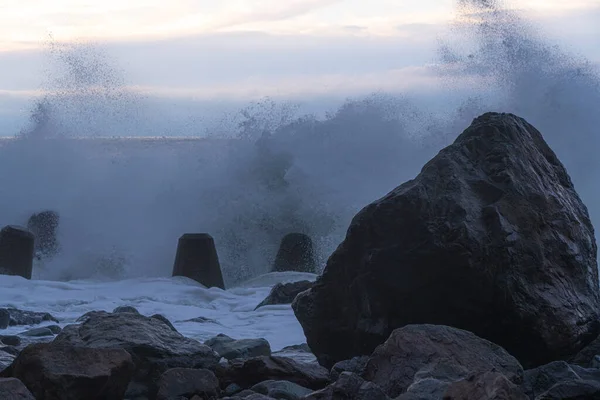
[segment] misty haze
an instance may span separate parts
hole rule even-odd
[[[425,0],[420,2],[332,0],[247,1],[57,1],[8,0],[0,10],[0,398],[31,399],[527,399],[600,398],[600,292],[594,227],[600,226],[600,158],[600,4],[595,0],[565,1]]]

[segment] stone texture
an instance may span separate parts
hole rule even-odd
[[[596,381],[600,382],[600,370],[593,368],[586,368],[576,365],[570,365],[564,361],[557,361],[532,369],[525,371],[523,387],[524,392],[532,399],[544,393],[557,384],[574,381]]]
[[[252,386],[251,390],[257,393],[265,395],[276,399],[291,400],[297,400],[313,392],[312,390],[288,381],[267,380]]]
[[[347,400],[390,400],[383,390],[375,384],[371,382],[367,382],[357,375],[349,372],[343,372],[337,381],[323,389],[312,393],[304,397],[303,400],[338,400],[342,399]]]
[[[220,356],[229,360],[239,358],[250,358],[260,356],[270,356],[271,352],[270,343],[266,340],[261,338],[257,339],[244,339],[236,340],[224,334],[220,334],[204,342],[205,345],[210,347]]]
[[[377,384],[391,397],[397,397],[406,391],[415,381],[426,377],[448,382],[457,381],[473,375],[494,371],[501,373],[514,382],[520,384],[523,378],[523,369],[517,360],[500,347],[467,331],[440,325],[408,325],[393,332],[388,340],[376,349],[369,359],[364,369],[363,378]]]
[[[428,323],[453,326],[473,332],[502,346],[529,368],[574,354],[599,334],[599,286],[594,232],[587,209],[579,197],[566,170],[538,131],[522,118],[509,114],[487,113],[477,118],[456,140],[425,165],[419,175],[363,209],[352,220],[345,239],[329,259],[324,271],[312,289],[297,296],[292,306],[304,330],[309,345],[323,366],[330,367],[336,362],[360,355],[368,355],[397,328],[410,324]]]
[[[201,369],[173,368],[163,373],[158,383],[158,393],[155,400],[178,400],[184,397],[189,398],[198,395],[204,400],[210,400],[218,398],[220,390],[219,387],[219,381],[211,370]]]
[[[315,284],[310,281],[297,281],[299,282],[283,283],[277,283],[271,290],[269,294],[260,304],[256,306],[255,310],[261,307],[268,305],[287,304],[291,304],[297,295],[302,292],[311,288]]]
[[[133,313],[120,313],[114,314],[101,312],[87,314],[82,325],[69,325],[55,338],[54,343],[60,343],[91,348],[121,348],[130,353],[135,364],[135,371],[133,380],[127,392],[128,396],[152,396],[156,394],[156,383],[165,371],[172,368],[202,368],[211,369],[216,367],[219,357],[213,350],[195,340],[187,338],[172,330],[162,321]]]
[[[13,378],[0,378],[0,399],[5,400],[36,400],[31,393],[23,383],[17,379]]]
[[[497,372],[486,372],[484,374],[470,377],[450,384],[443,397],[444,400],[468,400],[472,399],[483,400],[529,400],[529,397],[516,385],[510,381],[503,375]]]
[[[300,363],[288,358],[271,356],[271,357],[262,356],[249,359],[236,359],[229,361],[224,365],[220,365],[216,370],[216,374],[219,379],[222,389],[232,384],[236,384],[241,388],[246,389],[266,380],[285,380],[313,390],[317,390],[326,386],[329,382],[328,371],[316,364],[310,364]]]
[[[27,346],[17,357],[11,366],[2,372],[2,376],[9,376],[20,379],[38,400],[69,400],[92,399],[122,399],[134,369],[131,356],[124,349],[98,349],[60,345],[52,343],[40,343]]]

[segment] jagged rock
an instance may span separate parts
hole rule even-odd
[[[2,376],[17,378],[22,381],[37,399],[58,400],[73,400],[99,398],[108,399],[122,399],[133,372],[133,364],[131,356],[124,349],[92,348],[79,347],[50,343],[40,343],[27,346],[17,357],[12,365],[2,372]]]
[[[600,355],[600,336],[597,337],[583,348],[576,354],[572,358],[571,356],[570,362],[573,364],[580,365],[586,367],[590,367],[596,356]]]
[[[425,165],[419,175],[363,209],[352,220],[345,239],[329,259],[324,271],[313,288],[297,296],[292,306],[303,328],[309,345],[323,366],[330,367],[336,362],[360,355],[368,355],[397,328],[410,324],[427,323],[453,326],[467,330],[502,346],[529,368],[574,354],[599,334],[599,287],[594,232],[587,209],[576,192],[567,171],[536,129],[524,120],[511,114],[487,113],[477,118],[456,140]]]
[[[224,334],[220,334],[204,342],[207,347],[208,346],[221,356],[229,360],[239,358],[244,358],[244,359],[261,356],[271,356],[271,350],[269,342],[264,339],[246,339],[236,340]]]
[[[314,282],[308,281],[297,281],[299,282],[283,283],[277,283],[271,290],[269,294],[260,304],[256,306],[255,310],[263,306],[269,305],[286,304],[291,304],[297,295],[302,292],[311,288],[314,284]]]
[[[33,215],[28,219],[27,227],[33,234],[35,238],[35,251],[41,257],[49,257],[54,255],[59,251],[59,247],[57,237],[57,231],[60,219],[59,215],[56,211],[47,210]]]
[[[538,396],[535,400],[600,400],[600,382],[596,381],[588,381],[578,380],[576,381],[562,382],[553,386],[547,391]]]
[[[596,381],[600,382],[600,370],[593,368],[586,368],[576,365],[570,365],[564,361],[556,361],[530,370],[526,370],[524,376],[523,390],[530,398],[534,398],[542,394],[557,384],[574,381]]]
[[[523,369],[517,360],[500,347],[467,331],[440,325],[408,325],[393,332],[385,343],[378,347],[370,357],[364,369],[363,378],[378,385],[391,397],[396,397],[405,392],[417,379],[432,378],[447,382],[453,382],[477,374],[493,371],[501,373],[514,383],[521,384],[523,377]]]
[[[218,363],[219,357],[213,350],[195,340],[187,338],[172,330],[163,322],[159,320],[132,313],[89,313],[82,325],[69,325],[55,338],[54,343],[63,343],[91,348],[123,348],[131,354],[136,367],[133,380],[127,392],[129,397],[155,395],[157,389],[156,383],[164,371],[173,368],[203,368],[210,369],[215,368]]]
[[[329,383],[328,374],[327,370],[317,365],[300,363],[284,357],[266,356],[262,356],[249,359],[236,359],[228,361],[226,365],[220,365],[216,370],[216,374],[223,388],[224,388],[234,383],[245,389],[249,388],[258,383],[268,380],[285,380],[313,390],[321,389]]]
[[[279,350],[272,353],[273,356],[277,356],[291,358],[299,362],[306,363],[312,363],[316,361],[316,358],[306,343],[298,345],[287,346]]]
[[[335,364],[330,371],[330,379],[336,382],[342,372],[350,372],[356,374],[360,376],[363,373],[369,358],[368,356],[359,356],[348,360],[341,361]]]
[[[21,340],[18,336],[14,335],[10,335],[4,336],[0,335],[0,342],[5,345],[12,346],[19,346],[21,342]]]
[[[5,400],[36,400],[29,390],[27,388],[20,380],[13,378],[0,378],[0,399]]]
[[[256,393],[250,390],[246,390],[244,391],[239,393],[239,394],[232,397],[225,397],[221,399],[223,400],[276,400],[271,397],[262,394]]]
[[[316,263],[312,240],[308,235],[300,233],[289,233],[282,240],[272,268],[273,272],[293,271],[315,273],[316,269]]]
[[[357,375],[349,372],[342,372],[338,380],[334,383],[321,390],[312,393],[304,397],[303,400],[336,400],[340,399],[357,400],[390,400],[383,390],[375,384],[371,382],[367,382]]]
[[[131,306],[118,306],[120,307],[116,307],[113,311],[113,313],[129,313],[140,314],[138,310],[135,307]]]
[[[218,256],[213,238],[209,234],[203,233],[198,234],[184,234],[179,238],[176,256],[173,269],[172,276],[182,276],[187,277],[196,281],[208,288],[215,287],[225,289],[222,273]]]
[[[5,347],[1,347],[3,348],[0,348],[0,371],[2,371],[11,365],[14,360],[16,356],[16,355]]]
[[[255,385],[250,389],[253,391],[276,399],[291,400],[297,400],[313,392],[313,390],[303,387],[292,382],[286,381],[268,380]]]
[[[481,375],[476,375],[450,384],[443,397],[443,400],[468,400],[472,399],[483,400],[529,400],[528,396],[524,394],[522,390],[503,375],[497,372],[487,372]]]
[[[34,237],[32,233],[26,229],[22,227],[14,225],[9,225],[0,230],[0,274],[21,276],[26,279],[31,279],[33,265],[34,251]]]
[[[189,398],[195,395],[201,396],[202,400],[210,400],[218,398],[219,392],[219,381],[211,370],[201,369],[174,368],[170,369],[163,373],[158,383],[158,393],[155,400],[178,400],[184,397]]]
[[[39,312],[19,310],[14,308],[7,308],[5,309],[0,309],[0,314],[4,310],[9,313],[10,319],[9,324],[10,326],[33,325],[39,324],[43,322],[49,322],[49,321],[58,323],[59,321],[54,317],[50,314],[46,312]]]
[[[50,329],[47,327],[40,327],[38,328],[34,328],[21,333],[20,334],[21,336],[34,337],[43,337],[54,336],[54,332]]]
[[[178,332],[177,330],[169,320],[164,316],[160,314],[155,314],[150,317],[151,318],[153,318],[162,322],[168,326],[172,331]]]

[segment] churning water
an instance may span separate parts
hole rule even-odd
[[[114,279],[169,276],[179,235],[185,232],[207,232],[214,235],[226,280],[230,285],[268,271],[282,236],[292,231],[308,233],[314,239],[322,265],[342,239],[353,215],[363,206],[416,175],[424,163],[465,128],[474,117],[485,111],[513,112],[531,121],[542,133],[566,165],[597,226],[600,218],[596,180],[600,167],[596,154],[600,127],[600,78],[592,63],[547,41],[526,19],[489,1],[460,1],[456,22],[440,43],[436,64],[429,67],[447,93],[454,93],[459,81],[465,96],[442,110],[413,102],[410,95],[375,94],[349,101],[325,116],[302,115],[293,105],[262,100],[202,130],[193,117],[169,123],[171,117],[146,107],[143,98],[126,87],[127,82],[108,57],[91,45],[51,45],[49,49],[53,63],[45,86],[50,94],[38,100],[31,114],[31,122],[16,139],[0,143],[0,224],[24,224],[31,213],[46,209],[56,210],[61,216],[59,235],[61,254],[35,266],[34,278],[56,280],[87,279]],[[183,137],[177,140],[159,138],[166,133]],[[125,139],[132,136],[154,136],[146,139]]]

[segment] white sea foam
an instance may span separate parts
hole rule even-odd
[[[294,315],[290,305],[272,305],[253,310],[268,294],[272,285],[278,282],[287,282],[301,280],[314,280],[314,274],[288,272],[284,273],[272,273],[257,277],[243,286],[232,288],[226,291],[216,288],[207,289],[194,281],[183,277],[167,278],[140,278],[106,282],[87,280],[64,282],[36,280],[28,280],[18,277],[0,275],[0,307],[13,307],[23,310],[49,312],[59,320],[61,327],[71,324],[88,311],[101,310],[112,312],[116,307],[127,305],[136,307],[142,315],[162,314],[170,320],[179,332],[186,336],[202,341],[223,333],[236,339],[253,338],[266,338],[275,352],[283,347],[305,343],[305,338],[300,325]],[[2,331],[2,335],[17,334],[24,331],[29,327],[15,326]],[[207,318],[205,322],[185,322],[199,317]],[[44,325],[55,324],[47,321]]]

